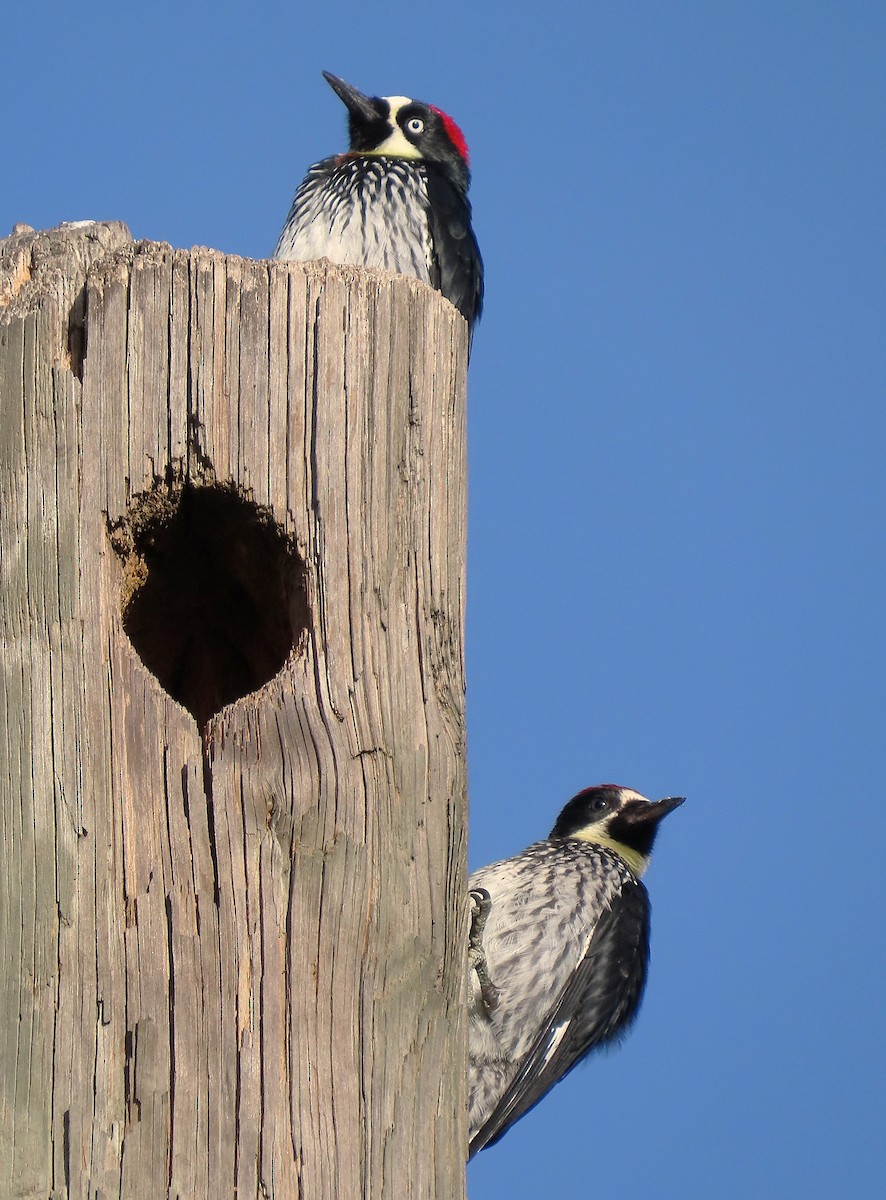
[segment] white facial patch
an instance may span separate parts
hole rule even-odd
[[[400,96],[384,97],[390,106],[390,114],[389,119],[394,128],[389,137],[372,151],[372,155],[387,155],[393,157],[420,159],[422,155],[418,148],[406,138],[401,128],[396,122],[397,115],[402,108],[414,102],[409,98]]]
[[[620,797],[622,804],[631,800],[637,800],[645,803],[649,803],[648,799],[635,791],[631,789],[624,788],[620,790]]]

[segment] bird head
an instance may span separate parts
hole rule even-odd
[[[669,797],[652,803],[634,790],[613,785],[600,785],[583,790],[570,800],[560,814],[550,835],[550,839],[577,840],[598,844],[614,850],[638,877],[647,869],[659,824],[664,817],[684,802],[684,797]]]
[[[347,82],[328,72],[323,72],[324,77],[349,110],[349,154],[413,159],[436,163],[445,169],[455,185],[463,192],[467,191],[470,182],[469,157],[466,141],[460,129],[448,115],[431,105],[402,96],[368,97]]]

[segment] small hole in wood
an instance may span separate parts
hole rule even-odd
[[[221,708],[254,691],[276,675],[307,632],[309,619],[304,564],[291,540],[268,511],[244,499],[233,487],[172,483],[135,497],[126,516],[110,526],[110,539],[123,565],[123,625],[140,658],[168,693],[191,712],[201,728]]]

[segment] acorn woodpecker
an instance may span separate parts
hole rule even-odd
[[[469,155],[464,137],[456,122],[436,107],[400,96],[368,97],[337,76],[323,71],[324,77],[349,110],[350,150],[314,164],[298,188],[276,248],[273,258],[303,261],[327,258],[338,263],[380,267],[418,278],[439,290],[463,315],[471,328],[479,317],[483,298],[483,265],[471,223]]]
[[[469,1156],[496,1141],[590,1051],[625,1033],[637,1013],[645,985],[649,950],[649,899],[640,878],[647,867],[660,820],[684,801],[678,796],[651,802],[630,789],[606,784],[581,791],[563,809],[549,837],[512,858],[479,869],[471,877],[472,927],[469,954]]]

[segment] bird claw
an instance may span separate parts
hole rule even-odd
[[[468,949],[468,967],[476,974],[480,987],[480,995],[487,1013],[492,1012],[499,1004],[500,992],[489,976],[488,967],[482,942],[482,937],[492,904],[489,892],[483,888],[470,889],[471,924]]]

